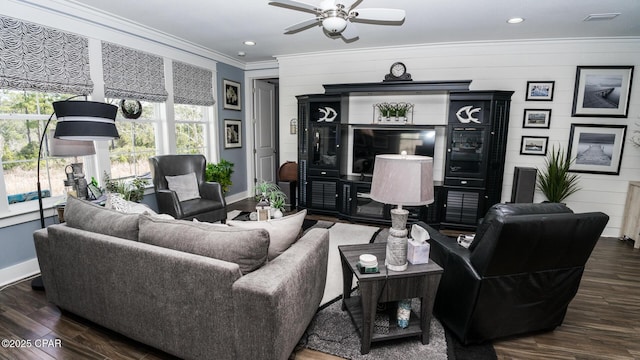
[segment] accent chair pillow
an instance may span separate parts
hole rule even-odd
[[[138,214],[126,214],[97,205],[90,202],[69,196],[67,199],[64,212],[64,217],[68,226],[79,229],[103,234],[136,241],[138,240]]]
[[[261,229],[244,229],[234,228],[221,224],[215,224],[182,220],[165,220],[143,214],[139,216],[140,228],[139,241],[144,243],[213,258],[238,264],[243,275],[260,268],[266,263],[269,245],[269,234]]]
[[[174,176],[165,176],[169,189],[176,192],[177,197],[180,202],[189,200],[194,199],[200,198],[200,196],[197,179],[195,174],[196,173],[192,172],[187,174]]]
[[[296,242],[301,231],[304,219],[307,213],[306,209],[296,213],[281,218],[265,221],[249,221],[227,220],[227,226],[249,229],[264,229],[268,231],[270,239],[270,243],[268,252],[270,261],[274,259],[285,251]]]

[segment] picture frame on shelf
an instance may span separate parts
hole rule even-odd
[[[242,137],[241,120],[224,119],[224,123],[225,135],[224,142],[224,148],[242,148]]]
[[[634,66],[577,66],[572,111],[572,116],[577,117],[617,117],[626,118],[628,114],[630,96]]]
[[[597,174],[618,175],[620,171],[627,126],[623,125],[578,124],[572,124],[569,141],[568,152],[570,159],[574,159],[569,169],[570,171],[575,172]]]
[[[224,109],[235,110],[241,111],[241,87],[240,83],[225,79],[223,81],[223,89]]]
[[[543,136],[522,136],[521,140],[520,155],[529,155],[546,156],[548,144],[549,137]]]
[[[528,81],[526,91],[526,101],[552,101],[553,99],[555,81]]]
[[[550,127],[551,109],[525,109],[523,117],[523,128],[538,128],[549,129]]]

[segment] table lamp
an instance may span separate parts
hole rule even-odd
[[[389,235],[387,241],[385,265],[392,271],[404,271],[407,267],[407,236],[408,232],[406,226],[409,212],[401,206],[420,206],[434,203],[433,172],[433,158],[425,156],[408,155],[404,153],[399,155],[388,154],[376,156],[375,161],[370,195],[373,200],[386,204],[399,206],[391,211],[392,226],[389,230]]]

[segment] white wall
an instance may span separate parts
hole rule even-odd
[[[549,136],[549,146],[562,146],[566,151],[572,123],[616,124],[627,125],[627,140],[640,126],[640,44],[639,38],[618,38],[614,39],[599,39],[482,43],[462,43],[391,48],[284,56],[278,58],[280,69],[280,117],[282,126],[297,115],[296,95],[325,92],[322,84],[380,82],[394,61],[404,61],[414,81],[454,80],[472,80],[470,90],[510,90],[515,92],[512,98],[502,201],[510,201],[514,166],[541,167],[545,157],[519,155],[521,136]],[[635,71],[628,118],[605,118],[571,117],[576,67],[589,65],[634,65]],[[576,212],[603,211],[611,217],[603,235],[619,237],[628,182],[640,179],[640,149],[626,141],[620,175],[580,174],[582,190],[567,199],[566,204]],[[526,81],[555,81],[555,92],[552,102],[525,101]],[[550,129],[522,129],[522,119],[525,108],[552,109]],[[296,136],[287,134],[281,137],[280,152],[283,158],[296,159]],[[541,193],[536,193],[535,201],[546,200]],[[438,112],[430,109],[426,112]]]

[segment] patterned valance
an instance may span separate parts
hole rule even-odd
[[[211,106],[216,103],[213,97],[212,80],[212,72],[206,69],[190,65],[183,62],[173,61],[173,78],[174,102],[178,104],[183,104],[207,106]]]
[[[105,94],[106,97],[125,99],[145,100],[155,102],[164,102],[168,95],[165,89],[164,72],[164,65],[162,57],[153,55],[147,53],[105,42],[102,42],[102,53]]]
[[[87,38],[47,27],[0,15],[0,88],[60,93],[89,95],[93,90],[93,84],[90,78],[88,47],[88,42]]]

